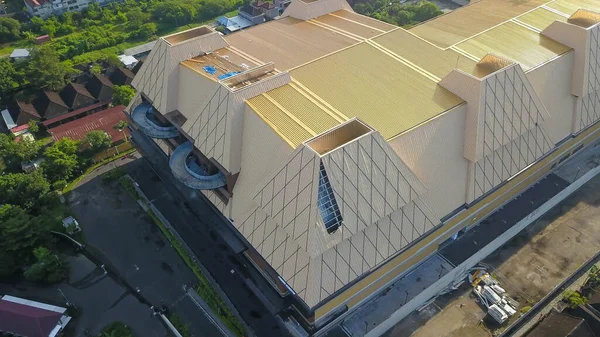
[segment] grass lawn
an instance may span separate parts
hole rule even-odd
[[[82,59],[87,59],[87,56],[93,56],[95,53],[102,56],[102,53],[113,52],[117,55],[125,49],[126,49],[152,41],[154,38],[144,40],[140,40],[126,41],[117,45],[94,51],[92,51],[76,56]],[[162,36],[171,34],[214,22],[218,17],[225,16],[229,17],[237,15],[238,10],[234,10],[217,17],[203,21],[195,22],[177,27],[161,28],[160,25],[157,35]],[[28,46],[27,42],[21,40],[16,42],[0,45],[0,58],[9,56],[15,48],[24,47]],[[112,25],[108,24],[106,28],[116,31],[126,31],[127,27],[123,24],[117,25]],[[52,40],[59,40],[71,35],[69,34],[55,38]]]

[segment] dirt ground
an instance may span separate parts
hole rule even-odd
[[[505,289],[514,297],[519,297],[519,301],[523,304],[537,302],[563,280],[571,274],[581,265],[600,250],[600,178],[596,177],[573,196],[562,203],[525,232],[511,241],[496,253],[485,261],[495,268],[494,273]]]
[[[488,330],[483,327],[480,323],[484,318],[486,314],[476,302],[469,296],[469,292],[463,290],[462,295],[454,299],[444,307],[440,313],[432,318],[411,336],[424,337],[487,337],[491,336]]]
[[[521,306],[533,305],[571,274],[581,265],[600,250],[600,177],[596,177],[578,191],[489,257],[483,262],[491,266],[490,272],[499,280],[502,287],[506,289],[509,295],[519,301]],[[415,337],[490,337],[503,329],[484,319],[486,313],[475,301],[467,284],[447,298],[440,298],[430,305],[439,306],[440,311],[436,313],[424,324],[409,336]],[[504,326],[511,324],[507,322]]]

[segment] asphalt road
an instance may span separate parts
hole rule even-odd
[[[219,236],[210,229],[212,224],[225,226],[222,219],[205,203],[199,202],[194,205],[196,213],[201,214],[202,218],[197,217],[180,201],[173,196],[177,192],[170,191],[145,161],[139,160],[129,164],[125,167],[128,172],[136,181],[147,196],[185,240],[203,265],[210,273],[234,305],[246,323],[253,329],[257,337],[284,337],[290,335],[285,328],[280,327],[276,319],[248,287],[245,282],[246,267],[240,265],[228,245],[223,242]]]
[[[440,250],[440,254],[456,266],[460,264],[517,223],[569,185],[568,182],[554,174],[550,174],[484,220],[478,225],[461,236],[456,240],[448,244]]]
[[[185,295],[184,285],[191,285],[196,282],[196,278],[154,223],[133,198],[129,195],[115,182],[107,185],[102,183],[100,178],[96,177],[77,187],[69,196],[69,201],[72,211],[82,227],[88,245],[100,251],[114,269],[118,271],[121,277],[142,296],[156,307],[165,306],[178,315],[188,324],[194,336],[221,336],[220,332],[192,302]],[[189,318],[193,313],[193,319]]]

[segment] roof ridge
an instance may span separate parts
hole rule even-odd
[[[376,30],[383,33],[388,32],[381,29],[365,24],[354,20],[331,13],[326,14],[343,20],[357,24],[362,26]]]
[[[371,40],[367,40],[366,43],[377,49],[408,67],[426,77],[436,83],[438,83],[441,79],[436,76],[428,71],[413,63],[404,58],[392,51],[386,48],[380,44],[376,42]]]
[[[547,2],[533,8],[518,15],[512,17],[493,26],[483,30],[475,34],[457,42],[443,49],[448,49],[453,46],[456,46],[477,36],[481,35],[502,25],[514,19],[527,14],[536,10],[548,4],[556,1],[557,0],[552,0]]]

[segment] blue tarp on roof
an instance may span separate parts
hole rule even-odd
[[[216,71],[217,71],[215,67],[211,66],[205,66],[204,65],[203,70],[206,72],[212,75],[216,73]]]
[[[229,72],[218,76],[218,79],[221,80],[231,77],[240,73],[241,72],[237,72],[233,71],[235,72]]]
[[[217,19],[218,23],[223,26],[230,32],[232,32],[252,26],[252,23],[248,20],[244,18],[239,16],[235,16],[230,18],[224,16]]]

